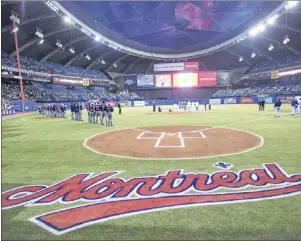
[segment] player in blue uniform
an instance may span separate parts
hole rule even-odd
[[[280,117],[280,109],[282,102],[281,104],[281,100],[282,99],[278,98],[275,103],[274,105],[275,115],[276,119],[278,117]]]
[[[298,106],[298,101],[296,97],[291,101],[292,109],[292,115],[294,116],[296,113]]]

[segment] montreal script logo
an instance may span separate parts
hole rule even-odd
[[[55,203],[68,204],[81,201],[88,203],[42,214],[28,220],[57,235],[65,233],[93,224],[137,214],[145,213],[176,208],[180,208],[205,205],[212,205],[280,198],[301,193],[301,174],[288,175],[278,164],[263,164],[262,168],[242,170],[236,173],[228,170],[215,172],[211,174],[203,173],[185,173],[181,170],[171,170],[162,175],[145,177],[135,177],[128,180],[114,176],[122,172],[107,172],[96,175],[84,173],[77,174],[50,186],[44,185],[34,185],[19,187],[2,193],[2,210],[21,206],[31,207],[43,205],[50,205]],[[249,187],[257,187],[257,190],[244,190]],[[225,192],[225,188],[232,191]],[[216,192],[219,188],[224,190]]]

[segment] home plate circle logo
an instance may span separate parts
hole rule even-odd
[[[221,127],[195,126],[164,126],[160,127],[144,127],[140,128],[115,130],[99,134],[86,139],[83,145],[88,149],[99,154],[125,158],[140,159],[196,159],[232,155],[247,152],[258,148],[262,146],[264,142],[262,137],[254,133],[243,130]]]

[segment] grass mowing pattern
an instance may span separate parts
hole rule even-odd
[[[185,173],[192,172],[206,172],[210,173],[219,170],[211,166],[217,161],[221,161],[233,164],[233,171],[250,168],[260,168],[262,163],[277,163],[289,174],[301,172],[301,116],[273,118],[273,105],[266,105],[266,112],[258,112],[258,105],[221,105],[214,106],[212,111],[183,115],[163,115],[159,113],[152,113],[152,107],[124,108],[122,116],[115,113],[113,120],[114,124],[126,127],[185,125],[216,126],[223,125],[256,133],[264,137],[265,143],[263,147],[247,153],[232,156],[197,160],[137,160],[117,158],[98,155],[86,149],[82,145],[84,139],[96,134],[121,127],[108,128],[100,125],[86,123],[87,115],[84,116],[86,122],[74,122],[69,120],[55,119],[37,115],[2,121],[2,191],[25,185],[38,184],[53,184],[77,173],[84,172],[103,173],[101,172],[119,170],[124,172],[121,176],[126,178],[162,174],[171,169],[184,169]],[[206,206],[178,209],[131,216],[94,225],[62,235],[56,236],[28,221],[28,218],[69,206],[60,204],[36,207],[20,207],[2,211],[2,238],[6,240],[42,240],[86,240],[147,239],[151,240],[174,239],[178,240],[191,239],[265,239],[273,240],[282,239],[301,239],[301,194],[297,196],[265,201],[213,206]],[[282,115],[288,115],[290,111],[290,105],[284,105],[282,109]],[[167,106],[162,109],[167,110]]]

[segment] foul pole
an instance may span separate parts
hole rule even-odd
[[[17,62],[18,71],[20,84],[21,97],[22,105],[22,110],[24,113],[24,95],[23,84],[21,70],[20,58],[19,53],[18,40],[17,35],[17,31],[14,31],[14,36],[16,52]],[[13,22],[13,29],[17,28],[16,27],[16,25],[15,21],[11,21]]]

